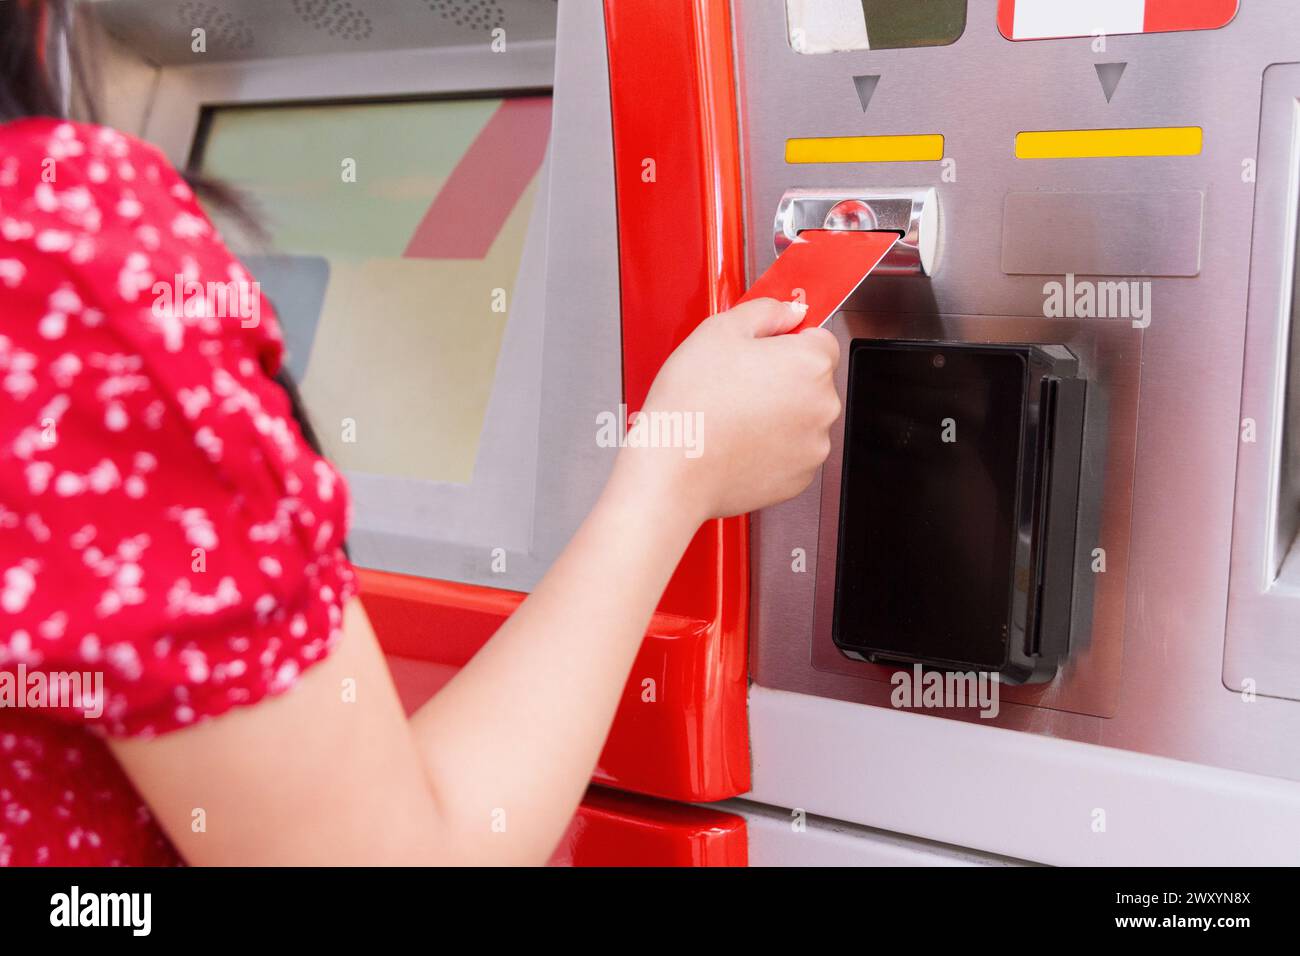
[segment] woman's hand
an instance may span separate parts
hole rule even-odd
[[[637,472],[640,481],[663,487],[674,504],[699,521],[747,512],[790,499],[808,486],[830,451],[829,429],[842,410],[833,379],[839,356],[839,344],[829,331],[818,328],[791,335],[781,334],[799,324],[806,306],[760,298],[706,319],[670,356],[655,379],[642,411],[651,415],[645,435],[684,434],[690,441],[683,447],[637,447],[632,435],[620,455],[618,470]]]

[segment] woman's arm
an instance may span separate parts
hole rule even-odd
[[[453,832],[471,837],[465,856],[477,863],[543,862],[550,855],[579,802],[598,759],[634,659],[659,598],[701,518],[674,499],[674,485],[652,469],[631,467],[634,458],[625,455],[597,505],[536,589],[487,644],[445,688],[412,716],[412,727],[429,772],[441,816]],[[490,831],[495,813],[506,828],[504,834]]]
[[[191,729],[148,741],[114,741],[113,749],[187,861],[197,864],[509,864],[545,862],[577,805],[596,762],[637,648],[660,594],[692,533],[691,519],[673,513],[668,487],[640,486],[630,473],[620,471],[547,576],[494,637],[449,684],[406,722],[374,634],[358,599],[347,607],[343,640],[290,692]],[[347,703],[342,690],[347,679],[355,681],[355,703]],[[206,830],[193,832],[193,810],[202,809]]]
[[[705,518],[748,511],[790,497],[806,486],[829,451],[828,428],[840,411],[831,378],[838,353],[833,337],[822,331],[777,337],[799,321],[797,310],[762,299],[705,321],[665,364],[647,400],[646,410],[700,415],[704,453],[691,459],[680,449],[624,449],[599,502],[537,588],[470,663],[407,723],[372,631],[357,601],[348,609],[344,637],[327,660],[308,671],[293,691],[194,728],[147,741],[114,741],[114,752],[188,861],[201,864],[384,863],[545,863],[590,779],[643,633],[667,581],[692,535]],[[342,694],[347,680],[355,680],[355,703]],[[204,831],[195,832],[196,810],[203,810]]]

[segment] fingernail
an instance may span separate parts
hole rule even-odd
[[[792,301],[788,303],[791,308],[794,311],[801,317],[807,313],[809,307],[806,302]]]

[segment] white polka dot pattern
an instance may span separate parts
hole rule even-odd
[[[0,709],[0,862],[132,861],[109,835],[102,812],[93,828],[78,809],[93,800],[58,764],[70,749],[101,762],[108,754],[89,734],[146,736],[165,733],[288,689],[339,637],[343,604],[355,591],[355,575],[340,551],[350,507],[346,487],[335,470],[306,447],[274,375],[283,354],[279,330],[269,305],[258,298],[260,320],[250,328],[247,313],[210,308],[210,299],[162,296],[163,289],[221,286],[260,296],[177,174],[154,148],[109,129],[48,120],[25,120],[0,127],[0,609],[0,671],[103,673],[102,715],[88,718],[83,708]],[[76,841],[25,838],[42,830],[41,814]],[[111,789],[130,786],[106,766],[93,778]]]

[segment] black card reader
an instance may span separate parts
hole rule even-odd
[[[877,663],[915,663],[947,670],[997,672],[1006,683],[1049,681],[1068,652],[1086,386],[1072,352],[1060,345],[963,344],[855,339],[850,346],[837,566],[832,637],[845,655]]]

